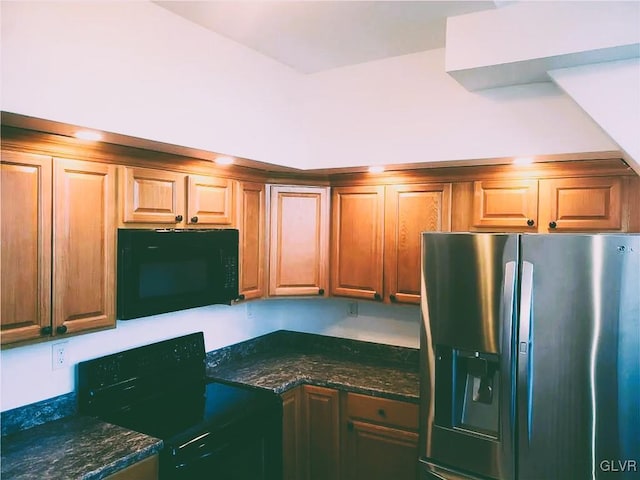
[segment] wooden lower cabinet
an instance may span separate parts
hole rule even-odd
[[[159,476],[159,458],[157,454],[129,466],[117,472],[106,477],[106,480],[158,480]]]
[[[418,406],[414,404],[351,393],[347,393],[343,405],[343,423],[344,427],[343,448],[344,453],[343,480],[416,480],[418,476]]]
[[[283,393],[283,459],[285,480],[389,480],[417,480],[418,440],[418,408],[416,404],[344,392],[329,388],[305,385]]]

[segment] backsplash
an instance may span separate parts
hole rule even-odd
[[[192,332],[204,331],[205,348],[209,352],[279,330],[289,330],[390,345],[418,348],[420,311],[417,306],[386,305],[369,301],[358,301],[358,316],[348,316],[348,305],[355,300],[335,298],[300,299],[277,298],[247,302],[232,306],[209,306],[126,321],[119,321],[115,329],[72,337],[62,340],[2,350],[1,355],[1,412],[72,393],[75,389],[75,363]],[[52,344],[65,341],[69,367],[52,370]]]

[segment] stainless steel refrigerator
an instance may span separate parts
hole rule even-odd
[[[422,240],[420,479],[463,479],[470,478],[535,480],[640,479],[640,234],[548,235],[424,233]]]

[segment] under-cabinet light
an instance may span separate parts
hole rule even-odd
[[[527,165],[533,163],[533,157],[518,157],[514,158],[513,163],[515,165]]]
[[[99,133],[94,131],[86,130],[80,130],[75,132],[74,136],[79,139],[93,141],[98,141],[102,139],[102,135]]]
[[[382,173],[385,171],[385,167],[384,166],[376,165],[374,166],[370,166],[368,170],[371,173]]]
[[[220,165],[230,165],[234,163],[234,158],[227,156],[220,156],[222,157],[217,157],[215,160],[216,163]]]

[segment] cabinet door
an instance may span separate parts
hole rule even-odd
[[[159,458],[157,454],[152,456],[131,465],[115,473],[105,477],[105,480],[157,480],[159,477]]]
[[[540,213],[546,215],[542,229],[546,231],[620,231],[622,227],[621,217],[622,207],[622,177],[595,177],[593,178],[572,178],[541,180]]]
[[[473,218],[473,227],[481,229],[517,229],[523,231],[537,231],[538,205],[538,180],[495,180],[493,181],[474,181]]]
[[[184,206],[185,196],[185,175],[173,172],[135,167],[121,167],[120,174],[121,197],[123,222],[126,223],[156,224],[160,226],[174,226],[184,221],[185,210]]]
[[[345,453],[344,468],[348,480],[385,480],[390,478],[402,480],[417,480],[418,462],[418,405],[411,403],[351,393],[347,393],[344,409],[346,427],[344,431],[345,439],[344,443]]]
[[[0,269],[1,305],[0,315],[2,327],[0,338],[3,344],[37,338],[42,335],[42,329],[50,326],[51,282],[51,158],[10,152],[2,152],[0,164],[0,254],[2,265]]]
[[[263,297],[264,293],[264,281],[265,203],[265,185],[256,183],[240,183],[237,196],[238,200],[237,210],[238,214],[237,224],[240,236],[239,285],[240,294],[244,295],[246,299]]]
[[[398,302],[419,304],[420,300],[421,232],[430,231],[450,231],[451,184],[418,184],[416,185],[405,185],[387,186],[385,193],[385,240],[384,247],[385,269],[384,277],[385,283],[385,296],[392,302]]]
[[[323,295],[326,287],[328,262],[329,209],[328,189],[324,187],[308,187],[272,186],[270,202],[271,219],[270,228],[270,241],[269,295]]]
[[[234,181],[228,179],[216,177],[200,175],[188,175],[187,218],[187,223],[191,225],[225,225],[230,226],[233,222],[233,205]]]
[[[302,403],[303,387],[297,387],[282,394],[283,408],[283,480],[301,480],[304,478],[303,449],[303,416]]]
[[[346,441],[346,450],[348,457],[348,480],[418,480],[418,433],[383,426],[361,421],[354,420],[349,423],[349,430]]]
[[[363,186],[361,187],[338,187],[333,190],[332,199],[332,233],[331,290],[333,295],[355,297],[381,300],[383,292],[383,233],[384,211],[384,186]]]
[[[340,424],[339,413],[339,392],[328,388],[305,385],[304,390],[305,442],[305,460],[306,474],[303,478],[311,480],[338,480],[340,476],[340,452],[339,429]]]
[[[91,162],[54,159],[54,207],[53,224],[54,238],[53,285],[54,311],[53,320],[54,334],[70,333],[115,325],[115,166]]]

